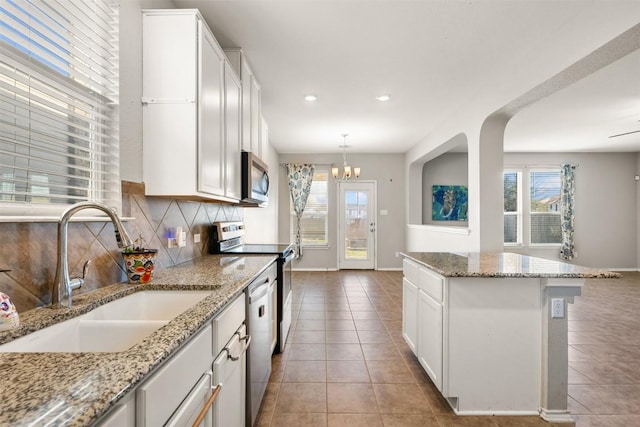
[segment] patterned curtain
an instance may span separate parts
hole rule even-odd
[[[301,238],[301,232],[300,223],[307,201],[311,188],[315,167],[313,164],[286,164],[290,191],[296,215],[296,233],[295,240],[297,256],[302,257]]]
[[[560,257],[564,260],[571,260],[575,258],[576,254],[574,243],[575,207],[575,165],[563,164],[561,167],[561,220],[562,242],[560,253]]]

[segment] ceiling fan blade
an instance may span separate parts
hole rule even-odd
[[[613,135],[608,137],[609,138],[613,138],[627,135],[635,133],[640,133],[640,130],[637,130],[629,132]]]

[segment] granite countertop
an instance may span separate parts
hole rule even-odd
[[[511,253],[460,253],[438,252],[402,252],[401,255],[425,266],[445,277],[477,277],[494,278],[507,277],[540,278],[620,278],[621,274],[605,270],[588,268],[562,262]]]
[[[253,279],[275,260],[275,256],[259,256],[235,257],[211,255],[155,272],[152,284],[142,285],[116,284],[74,297],[72,308],[55,310],[41,308],[20,314],[21,327],[14,331],[0,332],[0,343],[5,343],[28,333],[77,316],[115,299],[142,290],[211,290],[212,294],[162,327],[128,350],[115,353],[0,353],[0,375],[3,380],[3,388],[0,394],[0,426],[45,425],[85,426],[93,424],[124,395],[142,382],[154,370],[211,319]]]

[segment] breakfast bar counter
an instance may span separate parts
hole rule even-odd
[[[619,274],[603,270],[592,269],[561,262],[511,253],[433,253],[403,252],[403,336],[425,370],[457,415],[538,415],[550,422],[570,422],[572,418],[567,408],[568,351],[567,334],[567,307],[580,293],[585,279],[618,278]]]

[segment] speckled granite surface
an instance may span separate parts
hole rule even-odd
[[[620,274],[604,270],[592,269],[561,262],[511,253],[456,253],[424,252],[403,252],[402,256],[422,264],[445,277],[512,277],[535,278],[620,278]]]
[[[117,298],[142,290],[160,289],[165,290],[212,290],[211,295],[183,313],[130,349],[117,353],[0,353],[0,376],[4,385],[0,394],[0,426],[52,425],[79,426],[91,425],[125,394],[139,384],[169,356],[211,319],[255,277],[276,259],[272,256],[227,257],[211,255],[186,263],[158,271],[150,285],[117,284],[73,298],[74,308],[55,310],[43,308],[20,314],[21,327],[16,331],[0,332],[0,343],[7,342],[25,334],[76,316]]]

